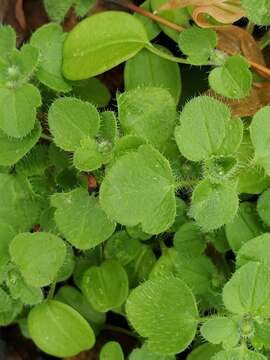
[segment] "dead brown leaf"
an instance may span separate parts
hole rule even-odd
[[[261,87],[253,86],[250,95],[245,98],[241,100],[232,100],[221,96],[217,94],[211,90],[207,91],[207,95],[215,98],[228,105],[231,111],[232,116],[236,116],[243,117],[252,116],[259,110],[263,107],[270,104],[270,86],[266,87]]]

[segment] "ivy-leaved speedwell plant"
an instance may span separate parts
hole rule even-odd
[[[29,337],[45,353],[61,358],[73,356],[93,347],[101,330],[120,331],[137,338],[138,346],[126,355],[117,341],[106,341],[99,354],[103,360],[171,360],[180,358],[192,360],[266,360],[270,354],[270,107],[263,104],[248,117],[235,110],[236,106],[264,85],[265,63],[257,64],[244,52],[229,53],[223,29],[232,30],[233,25],[221,26],[234,6],[234,14],[245,14],[252,24],[270,25],[269,6],[265,3],[265,13],[259,12],[253,1],[223,1],[217,20],[214,4],[206,21],[212,23],[212,27],[202,27],[198,6],[191,1],[183,8],[178,3],[162,11],[165,1],[148,0],[141,6],[145,11],[154,10],[170,24],[175,23],[174,29],[137,14],[132,15],[122,11],[107,11],[93,15],[83,20],[67,35],[59,24],[72,4],[79,16],[85,16],[91,1],[45,1],[45,6],[53,22],[43,26],[33,33],[28,43],[17,49],[15,31],[9,26],[0,27],[0,326],[18,323],[24,336]],[[187,88],[179,70],[188,68],[191,74],[195,66],[207,68],[210,91],[204,94],[196,88],[181,102],[181,93]],[[124,89],[116,93],[116,102],[110,107],[111,93],[97,76],[124,62]],[[176,56],[163,45],[150,43],[162,30],[179,48],[182,56]],[[116,326],[106,319],[109,311],[127,319],[130,328]],[[262,42],[267,43],[267,32]]]

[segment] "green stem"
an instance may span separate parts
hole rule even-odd
[[[53,141],[53,138],[49,135],[42,133],[40,137],[41,138],[49,141]]]
[[[249,21],[246,27],[246,30],[251,34],[253,34],[255,26],[255,24]]]
[[[49,300],[53,298],[56,286],[56,282],[53,282],[51,285],[50,289],[48,293],[47,298]]]
[[[160,57],[170,61],[185,64],[189,64],[189,62],[185,59],[173,56],[173,55],[168,54],[154,46],[150,43],[149,43],[145,45],[146,49]]]
[[[122,333],[131,337],[138,338],[133,332],[128,330],[121,327],[116,326],[108,324],[104,325],[103,329],[106,330],[112,331],[115,332]]]

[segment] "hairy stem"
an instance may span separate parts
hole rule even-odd
[[[53,298],[56,286],[56,282],[53,282],[50,287],[50,289],[48,293],[47,298],[49,300]]]
[[[102,329],[107,330],[120,333],[127,335],[131,337],[137,338],[136,334],[135,334],[131,331],[118,326],[110,325],[111,324],[107,324],[102,327],[104,328]]]
[[[49,141],[53,141],[53,138],[49,135],[42,133],[40,137],[41,138]]]

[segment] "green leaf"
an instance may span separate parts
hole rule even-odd
[[[167,276],[175,274],[175,259],[177,255],[177,253],[174,248],[164,248],[166,249],[162,249],[162,253],[161,255],[155,263],[150,272],[148,279],[151,280],[161,276]]]
[[[217,93],[231,99],[240,99],[248,96],[251,90],[252,82],[252,74],[249,68],[249,62],[245,58],[240,55],[235,55],[230,57],[229,57],[223,66],[214,69],[210,72],[209,77],[209,83],[211,88]]]
[[[211,358],[211,360],[267,360],[267,358],[261,354],[249,350],[244,347],[230,350],[224,350],[218,353]]]
[[[195,65],[203,65],[207,64],[217,44],[217,36],[216,32],[211,29],[201,28],[195,26],[192,27],[188,28],[181,32],[178,40],[178,44],[183,53],[188,56],[188,60],[190,64]]]
[[[175,360],[175,356],[167,355],[162,355],[149,351],[145,343],[141,348],[135,348],[131,353],[129,357],[129,360]]]
[[[38,121],[35,126],[31,133],[30,133],[22,139],[11,138],[1,131],[0,134],[0,145],[1,149],[0,158],[0,165],[4,166],[8,166],[12,165],[16,163],[28,153],[32,147],[36,144],[41,134],[41,127]]]
[[[146,144],[146,140],[138,136],[134,135],[126,135],[121,137],[120,137],[118,141],[116,143],[114,150],[114,159],[116,159],[127,153],[131,151],[137,150],[140,146]]]
[[[35,232],[37,233],[22,233],[15,236],[10,245],[10,253],[12,261],[18,266],[26,282],[30,285],[38,287],[46,286],[52,283],[56,278],[57,273],[64,262],[66,254],[66,247],[64,242],[58,237],[49,233]]]
[[[90,349],[95,344],[95,336],[92,329],[85,319],[75,310],[69,306],[60,302],[53,300],[49,300],[33,308],[28,315],[28,327],[31,338],[38,347],[47,354],[59,357],[67,357],[76,355],[82,351]]]
[[[49,163],[48,148],[46,145],[42,144],[37,144],[36,146],[31,149],[31,151],[26,154],[16,165],[16,172],[20,174],[22,174],[27,177],[34,176],[44,176],[46,170],[51,164]]]
[[[106,259],[114,259],[118,261],[121,265],[125,266],[137,257],[141,251],[143,245],[136,239],[132,238],[124,231],[118,231],[113,234],[107,241],[104,250],[104,254]]]
[[[181,76],[178,64],[160,57],[143,48],[137,55],[126,62],[124,73],[125,90],[131,90],[141,86],[161,87],[168,90],[178,104],[181,92]],[[170,53],[166,48],[160,47],[162,51]]]
[[[141,337],[147,338],[148,350],[163,354],[175,354],[186,349],[193,339],[196,333],[198,312],[196,303],[193,294],[184,282],[180,279],[171,277],[167,278],[160,277],[153,280],[149,280],[145,282],[132,291],[127,301],[126,306],[127,317],[131,324]]]
[[[211,231],[217,229],[223,225],[231,222],[234,218],[237,212],[239,202],[236,190],[234,189],[234,185],[225,182],[222,184],[212,184],[207,180],[202,180],[195,188],[192,195],[192,202],[190,210],[190,214],[196,221],[203,231]]]
[[[270,323],[268,322],[257,324],[259,323],[255,323],[255,333],[253,337],[252,338],[252,346],[256,349],[260,349],[263,347],[267,348],[268,350],[270,347]]]
[[[269,189],[265,191],[260,196],[257,203],[257,210],[260,217],[266,225],[270,226],[270,189]]]
[[[239,331],[237,322],[236,322],[229,318],[223,317],[209,318],[202,326],[200,330],[202,335],[205,339],[211,343],[216,344],[222,344],[226,348],[230,348],[236,346],[239,341],[240,337],[240,333]]]
[[[213,358],[211,357],[221,350],[221,346],[208,343],[204,343],[206,344],[200,345],[190,352],[188,356],[187,355],[187,360],[209,360]]]
[[[225,229],[227,239],[233,251],[236,252],[241,248],[241,246],[251,239],[261,234],[263,230],[260,220],[256,211],[256,207],[253,203],[249,202],[244,202],[240,204],[239,209],[237,213],[232,222],[226,224]]]
[[[144,241],[149,239],[153,236],[150,234],[146,234],[148,233],[143,232],[140,226],[141,225],[135,225],[137,226],[126,227],[126,230],[129,236],[135,239],[143,240]]]
[[[125,92],[119,95],[117,99],[119,120],[122,128],[125,134],[131,134],[139,136],[145,139],[158,149],[162,150],[170,138],[172,137],[176,119],[176,107],[174,99],[168,91],[164,89],[155,87],[143,87]]]
[[[30,84],[25,84],[20,87],[16,89],[0,88],[0,128],[8,135],[12,137],[19,138],[23,137],[26,135],[34,128],[36,120],[36,108],[41,105],[41,97],[38,89],[34,86]]]
[[[67,92],[71,90],[71,86],[66,82],[62,75],[61,69],[62,65],[62,56],[63,46],[66,35],[62,30],[60,25],[50,23],[42,26],[36,31],[34,33],[31,38],[31,45],[35,46],[40,52],[40,60],[38,66],[36,75],[39,81],[48,87],[55,91],[60,92]]]
[[[100,193],[100,197],[101,205],[109,217],[123,225],[133,226],[141,223],[143,232],[151,234],[157,234],[168,229],[173,222],[175,217],[176,208],[174,190],[174,179],[168,161],[156,150],[149,145],[141,145],[137,151],[133,151],[120,157],[112,166],[108,171],[101,186]]]
[[[57,22],[61,22],[64,18],[68,11],[75,1],[73,0],[58,0],[57,2],[53,0],[43,0],[44,5],[45,9],[51,20]]]
[[[267,174],[270,175],[270,128],[266,125],[270,120],[270,106],[266,106],[259,110],[254,116],[252,122],[250,126],[250,134],[252,143],[255,151],[255,155],[254,160],[257,164],[263,166]]]
[[[111,236],[115,229],[115,223],[108,218],[104,211],[100,207],[98,199],[94,196],[89,196],[88,191],[82,188],[78,188],[70,192],[54,194],[51,199],[52,206],[56,208],[55,217],[56,223],[60,231],[69,242],[78,249],[89,249],[94,247],[104,241]]]
[[[104,313],[102,313],[95,311],[89,302],[81,292],[74,287],[67,285],[65,285],[60,288],[55,296],[55,300],[62,302],[70,306],[80,313],[84,318],[88,321],[95,332],[100,329],[105,322],[106,318]]]
[[[186,222],[188,223],[183,224],[175,234],[173,239],[174,247],[180,255],[186,258],[192,258],[201,255],[204,251],[206,247],[206,242],[199,228],[196,224],[191,222]]]
[[[266,318],[270,318],[270,272],[269,268],[259,263],[253,262],[249,262],[244,265],[235,272],[230,280],[225,284],[223,291],[223,301],[226,308],[231,312],[237,314],[243,314],[248,313],[254,316],[261,316]]]
[[[227,124],[225,137],[221,146],[219,149],[218,153],[224,155],[230,155],[235,154],[238,150],[242,142],[243,138],[243,123],[241,119],[242,118],[232,118]]]
[[[8,293],[1,288],[0,289],[0,326],[6,326],[10,324],[22,310],[22,305],[21,303],[17,301],[12,299]]]
[[[230,118],[230,112],[227,106],[215,99],[205,96],[200,96],[189,101],[185,106],[180,116],[180,126],[177,126],[175,130],[175,138],[180,151],[187,159],[194,161],[198,161],[206,159],[212,155],[217,153],[219,149],[222,145],[225,138],[227,125]]]
[[[87,14],[93,6],[94,4],[95,6],[95,0],[77,0],[77,3],[75,5],[75,11],[77,16],[79,17],[83,17],[87,15]]]
[[[106,11],[89,17],[78,24],[68,35],[64,45],[64,49],[63,72],[65,77],[71,80],[77,80],[84,79],[95,76],[104,72],[129,59],[142,49],[148,41],[147,34],[141,22],[131,15],[127,13],[118,11]],[[88,61],[91,57],[91,62]]]
[[[147,33],[149,41],[153,40],[161,31],[161,30],[157,23],[148,17],[142,15],[138,13],[134,12],[133,16],[135,17],[142,22]],[[146,0],[139,6],[142,8],[146,10],[151,11],[151,2],[150,0]]]
[[[40,205],[30,186],[29,181],[25,178],[21,176],[17,176],[5,174],[0,174],[0,196],[1,200],[0,205],[0,223],[4,223],[8,224],[13,227],[15,231],[29,231],[36,224],[40,209]]]
[[[159,16],[160,16],[176,24],[181,26],[188,27],[190,18],[188,11],[186,8],[175,8],[168,10],[164,10],[160,11],[159,7],[168,1],[166,0],[151,0],[151,7],[153,12],[157,12]],[[164,33],[176,42],[178,41],[179,33],[179,32],[170,28],[165,25],[158,23],[159,27],[161,28]]]
[[[250,261],[259,262],[265,265],[270,268],[270,233],[265,233],[252,239],[247,242],[242,246],[237,254],[237,265],[238,267],[242,266],[248,262]]]
[[[75,98],[65,97],[56,100],[50,108],[48,115],[48,123],[56,145],[67,151],[74,151],[80,145],[80,141],[86,137],[95,137],[99,129],[100,123],[99,115],[94,105],[87,103]]]
[[[120,263],[114,260],[106,260],[99,266],[92,266],[84,273],[81,286],[83,293],[96,311],[102,312],[106,312],[122,305],[128,296],[129,285],[127,275],[124,269],[120,264]]]
[[[5,60],[8,60],[10,53],[13,52],[16,47],[16,33],[14,29],[10,26],[6,25],[6,26],[1,25],[3,26],[0,26],[0,57]]]
[[[119,343],[114,341],[109,341],[111,342],[107,342],[102,348],[100,354],[100,360],[124,360],[124,355],[121,347]]]
[[[99,136],[98,136],[101,140],[105,140],[109,142],[114,145],[118,138],[118,125],[116,117],[114,112],[112,111],[105,111],[101,113],[100,114],[100,120],[101,120],[99,132]]]
[[[67,242],[66,245],[66,255],[63,264],[60,268],[57,274],[56,281],[59,282],[65,281],[70,278],[74,270],[75,266],[75,258],[74,254],[73,249]]]
[[[0,260],[0,283],[2,283],[6,277],[7,267],[8,262],[10,261],[9,246],[13,238],[15,237],[16,233],[13,228],[10,225],[2,223],[0,225],[0,255],[1,253]]]
[[[241,4],[245,11],[246,11],[246,15],[251,22],[258,25],[269,25],[270,23],[270,1],[268,0],[241,0]]]
[[[103,155],[98,151],[97,143],[94,139],[87,137],[89,138],[83,138],[80,142],[80,146],[77,147],[74,153],[73,162],[74,166],[81,171],[92,171],[97,169],[101,167],[104,159]]]
[[[106,86],[97,78],[91,78],[81,81],[74,82],[72,83],[73,89],[73,93],[75,97],[79,98],[84,101],[87,101],[93,104],[98,107],[106,107],[109,103],[111,99],[111,96],[110,92]]]
[[[7,281],[6,279],[6,284],[13,299],[18,300],[20,300],[23,304],[28,305],[35,305],[42,302],[43,298],[43,294],[42,290],[38,287],[34,287],[26,283],[20,274],[17,269],[12,269],[8,274]]]

